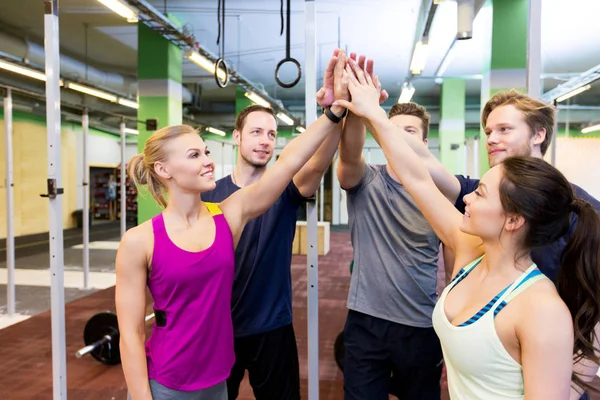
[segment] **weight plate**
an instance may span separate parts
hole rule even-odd
[[[84,342],[86,346],[91,344],[101,339],[106,335],[110,335],[112,339],[110,342],[98,347],[90,353],[94,358],[106,365],[116,365],[121,363],[119,344],[119,339],[118,320],[116,314],[109,312],[103,312],[95,315],[88,321],[84,329]]]

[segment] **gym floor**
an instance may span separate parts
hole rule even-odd
[[[0,281],[0,324],[11,325],[0,330],[0,357],[5,373],[0,375],[1,399],[6,400],[52,399],[52,361],[49,301],[50,297],[47,244],[42,237],[37,242],[30,240],[31,245],[17,242],[17,312],[21,315],[17,321],[9,321],[6,316],[6,281]],[[65,276],[67,378],[68,398],[72,400],[125,400],[126,388],[121,368],[103,365],[89,356],[78,359],[73,355],[83,344],[82,334],[86,322],[95,313],[106,310],[114,310],[114,260],[119,234],[118,225],[94,228],[90,235],[90,289],[82,290],[83,281],[80,230],[65,231]],[[333,358],[333,343],[338,333],[342,330],[347,313],[346,300],[350,277],[348,269],[352,256],[349,234],[345,229],[332,229],[330,253],[319,259],[319,285],[320,399],[325,400],[343,400],[343,377]],[[294,321],[300,357],[302,398],[307,399],[307,383],[306,256],[294,256],[292,260]],[[254,400],[247,378],[243,383],[239,400]],[[0,279],[5,279],[5,270],[0,269]],[[449,396],[444,392],[442,399],[447,400]],[[1,259],[5,260],[5,254],[0,254]],[[3,262],[0,268],[6,268]],[[600,400],[600,396],[591,399]]]

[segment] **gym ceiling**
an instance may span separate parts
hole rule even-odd
[[[434,0],[317,0],[317,73],[319,86],[330,55],[337,46],[361,53],[375,60],[375,69],[391,98],[383,107],[389,107],[398,100],[403,84],[409,80],[416,89],[413,99],[434,111],[438,108],[440,91],[439,70],[456,34],[456,1],[446,0],[438,4],[428,27],[426,21]],[[73,61],[72,77],[85,83],[85,70],[111,75],[109,91],[136,100],[137,27],[96,0],[59,0],[59,11],[61,56]],[[226,0],[225,39],[225,57],[228,66],[241,74],[257,88],[266,90],[272,98],[280,100],[287,111],[303,120],[304,102],[304,76],[294,88],[285,89],[276,84],[274,74],[276,65],[286,54],[286,34],[280,35],[281,27],[280,0]],[[600,25],[596,22],[600,11],[600,0],[542,0],[542,71],[544,93],[600,63]],[[210,73],[184,57],[183,66],[183,84],[190,100],[184,107],[184,118],[197,124],[231,128],[235,117],[235,85],[230,83],[226,88],[219,88]],[[27,49],[44,49],[44,13],[42,0],[0,0],[0,59],[27,62]],[[467,113],[467,123],[477,124],[485,37],[491,25],[491,10],[481,6],[483,0],[476,0],[477,13],[472,40],[456,41],[443,76],[467,78],[467,103],[472,110]],[[219,57],[217,0],[145,0],[159,12],[172,14],[204,49]],[[569,105],[582,108],[570,116],[570,122],[584,124],[600,120],[600,82],[571,100]],[[90,112],[91,122],[117,132],[119,119],[103,111],[135,117],[135,109],[85,95],[85,103],[103,112]],[[291,56],[304,65],[304,0],[291,0]],[[409,69],[415,44],[420,38],[425,25],[429,30],[429,48],[426,66],[420,75],[412,76]],[[44,93],[44,83],[0,69],[0,83],[35,93]],[[15,109],[44,115],[44,98],[15,93]],[[82,104],[84,95],[62,88],[61,97],[67,103]],[[282,81],[294,80],[295,70],[288,64],[281,69]],[[81,113],[76,107],[63,106],[66,115]],[[30,64],[43,70],[43,64]]]

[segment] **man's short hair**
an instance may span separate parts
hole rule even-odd
[[[508,105],[512,105],[523,113],[524,120],[531,130],[532,137],[539,129],[545,129],[546,133],[545,138],[540,147],[542,155],[545,155],[553,137],[556,108],[551,105],[521,93],[513,89],[509,91],[499,92],[492,96],[485,105],[482,113],[481,120],[483,128],[485,128],[490,113],[497,107]]]
[[[398,115],[409,115],[414,116],[420,119],[422,123],[423,136],[423,140],[428,139],[429,130],[430,116],[427,112],[425,108],[415,103],[410,102],[406,103],[398,103],[393,106],[389,111],[388,118]]]
[[[259,105],[255,104],[247,107],[242,110],[236,118],[234,126],[234,129],[241,132],[245,124],[247,116],[253,112],[265,112],[273,116],[274,119],[276,120],[275,114],[272,108]]]

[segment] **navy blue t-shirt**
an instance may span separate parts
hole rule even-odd
[[[541,272],[555,283],[557,279],[558,271],[560,267],[561,257],[570,236],[574,230],[577,222],[577,216],[572,212],[571,219],[571,226],[568,233],[557,241],[549,245],[531,250],[531,255],[532,261],[536,263]],[[479,179],[473,179],[460,175],[456,175],[461,187],[460,193],[456,201],[455,206],[461,213],[465,213],[465,205],[463,199],[464,196],[472,192],[478,187]],[[575,196],[589,202],[600,214],[600,202],[593,197],[583,189],[575,184],[571,184],[574,190]]]
[[[270,331],[292,323],[292,304],[291,271],[292,247],[296,229],[298,209],[307,200],[299,192],[294,183],[290,182],[286,189],[274,204],[262,215],[248,223],[245,227],[235,252],[235,274],[233,287],[231,308],[235,337],[249,336]],[[201,194],[202,201],[219,203],[240,189],[229,175],[216,181],[216,189]]]

